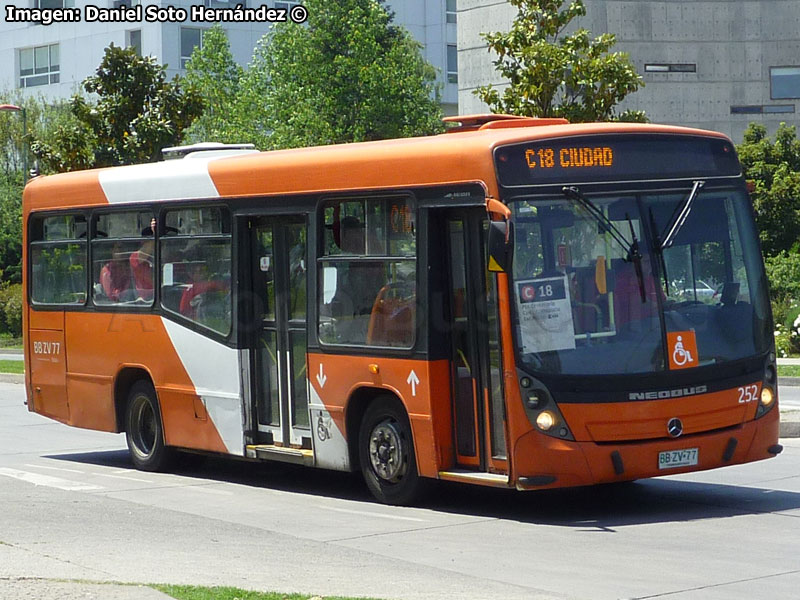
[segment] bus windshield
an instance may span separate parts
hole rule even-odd
[[[769,314],[765,279],[747,195],[737,187],[707,189],[689,184],[685,189],[659,193],[587,194],[584,198],[603,214],[594,214],[568,194],[548,199],[522,199],[511,202],[515,227],[513,286],[516,346],[523,365],[537,372],[578,375],[646,373],[703,366],[749,357],[769,350]],[[638,256],[633,258],[630,246],[613,233],[612,225],[627,241],[639,240]],[[673,228],[675,217],[686,205],[690,197],[690,209],[679,227]],[[670,228],[674,229],[669,245],[663,243]]]

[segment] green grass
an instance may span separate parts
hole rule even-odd
[[[777,369],[779,377],[800,377],[800,365],[778,365]]]
[[[0,360],[0,373],[24,374],[24,362],[19,360]]]
[[[300,594],[286,594],[271,592],[258,592],[229,587],[211,587],[164,585],[152,585],[152,587],[178,600],[307,600],[311,598],[319,598],[319,596],[311,596]],[[324,600],[356,600],[340,597],[326,596]]]

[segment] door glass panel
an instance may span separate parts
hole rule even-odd
[[[289,316],[290,320],[306,320],[306,314],[306,228],[304,224],[292,224],[287,227],[287,242],[289,262]]]
[[[465,237],[464,223],[460,220],[448,221],[450,248],[451,298],[452,339],[453,349],[456,436],[458,454],[464,456],[476,456],[474,398],[472,368],[478,367],[472,363],[469,340],[469,324],[467,308]]]
[[[489,380],[486,384],[489,391],[491,426],[491,442],[492,456],[500,458],[506,458],[506,448],[504,428],[504,416],[502,380],[502,369],[499,334],[498,300],[497,291],[497,279],[495,274],[487,271],[485,278],[488,330],[487,328],[488,340],[489,368],[488,376]],[[489,222],[483,220],[483,234],[482,245],[484,249],[489,250],[486,241]],[[485,263],[488,264],[488,256]]]
[[[260,349],[258,353],[259,359],[260,376],[262,393],[258,397],[258,418],[260,425],[280,425],[279,384],[279,377],[277,359],[277,343],[276,332],[272,330],[263,330],[259,338]]]
[[[303,428],[309,428],[308,397],[306,366],[306,330],[294,330],[290,331],[292,375],[292,382],[293,426]]]
[[[275,270],[273,244],[273,227],[266,227],[258,230],[257,237],[257,253],[256,260],[257,270],[255,274],[255,283],[257,295],[262,298],[265,305],[262,310],[262,319],[268,321],[275,321],[275,293],[274,276]]]

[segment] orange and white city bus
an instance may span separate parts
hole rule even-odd
[[[384,503],[410,503],[429,478],[527,490],[620,481],[707,469],[769,458],[779,453],[776,366],[767,286],[751,206],[732,142],[720,133],[648,124],[569,124],[563,120],[486,115],[456,118],[448,133],[429,137],[268,152],[226,148],[189,152],[185,158],[36,178],[24,192],[26,388],[29,409],[70,425],[125,434],[135,467],[146,470],[165,470],[180,449],[362,472],[371,492]]]

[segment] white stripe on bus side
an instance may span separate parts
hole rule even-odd
[[[162,162],[111,168],[99,171],[99,182],[109,203],[142,202],[165,200],[218,198],[219,194],[208,172],[208,163],[218,157],[211,156],[207,158],[179,159]]]
[[[201,397],[210,418],[229,453],[244,456],[244,440],[241,389],[239,374],[239,354],[237,350],[225,346],[187,328],[162,317],[162,323],[183,365],[195,388],[196,394]]]

